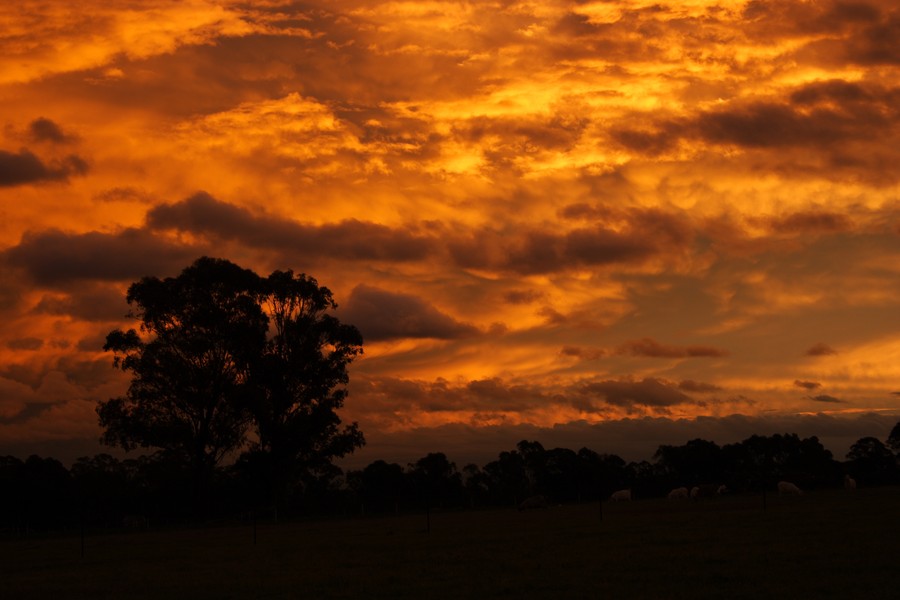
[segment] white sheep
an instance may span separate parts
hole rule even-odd
[[[794,484],[790,482],[784,481],[778,481],[777,487],[779,495],[802,495],[802,491]]]
[[[857,486],[856,480],[849,476],[850,475],[845,475],[844,482],[844,488],[847,490],[855,490]]]
[[[611,501],[628,501],[632,500],[632,494],[630,489],[622,489],[624,490],[619,490],[613,493],[610,498]]]
[[[724,494],[728,493],[728,489],[726,485],[722,484],[722,485],[718,486],[716,493],[718,495],[724,495]]]
[[[695,486],[691,488],[690,493],[690,498],[695,500],[699,499],[701,492],[701,490],[699,486]]]
[[[680,488],[675,488],[670,491],[667,497],[669,500],[682,499],[686,499],[689,497],[689,493],[688,488],[684,487],[678,487]]]

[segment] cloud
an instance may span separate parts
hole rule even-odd
[[[44,342],[41,338],[31,337],[26,337],[24,338],[20,338],[9,340],[6,344],[7,347],[13,350],[18,350],[33,351],[38,350],[43,347]]]
[[[638,406],[658,408],[684,404],[690,404],[694,402],[690,397],[663,381],[655,378],[645,378],[639,381],[623,380],[606,380],[584,384],[580,391],[584,396],[591,397],[599,396],[606,404],[621,407],[629,407]]]
[[[829,403],[842,403],[846,402],[842,400],[830,395],[822,394],[823,395],[810,396],[809,399],[816,402]]]
[[[436,309],[418,297],[406,294],[388,291],[366,285],[358,285],[352,291],[345,305],[341,307],[339,315],[342,321],[352,324],[358,327],[366,340],[375,341],[405,338],[421,338],[454,339],[476,335],[480,331],[472,325],[459,322]]]
[[[726,356],[727,352],[721,349],[709,346],[692,345],[686,346],[675,346],[662,344],[650,338],[642,338],[642,339],[626,342],[617,348],[617,354],[629,354],[633,356],[639,356],[659,358],[708,357],[719,357]]]
[[[654,210],[597,211],[605,216],[590,224],[562,232],[554,228],[539,228],[532,226],[512,232],[483,228],[459,235],[447,242],[450,254],[456,263],[465,268],[490,269],[526,275],[549,273],[581,268],[591,268],[639,263],[657,257],[663,260],[674,260],[690,247],[693,237],[693,229],[680,213]]]
[[[8,265],[23,270],[34,282],[51,287],[63,287],[78,281],[88,280],[99,281],[133,281],[145,276],[177,273],[199,255],[205,254],[195,247],[182,245],[159,238],[149,232],[132,228],[128,228],[116,233],[91,232],[80,234],[65,233],[56,229],[24,234],[19,244],[3,251],[0,256]]]
[[[45,294],[35,307],[34,312],[55,315],[66,315],[79,319],[90,321],[110,321],[122,319],[128,311],[128,306],[125,300],[125,292],[117,287],[84,284],[66,294]]]
[[[836,232],[848,230],[851,226],[851,222],[847,215],[830,212],[814,211],[807,211],[789,214],[778,218],[774,218],[770,221],[772,229],[776,232],[781,233],[830,232]]]
[[[506,303],[515,305],[528,304],[536,302],[542,299],[546,296],[545,292],[534,290],[514,290],[508,292],[503,295],[503,299]]]
[[[794,386],[809,390],[812,390],[821,387],[821,383],[811,381],[795,380],[793,383]]]
[[[49,181],[63,181],[72,175],[82,175],[88,171],[88,164],[81,158],[75,155],[71,155],[48,165],[43,162],[34,154],[26,149],[22,149],[17,153],[0,150],[0,187],[7,187]]]
[[[805,353],[808,356],[821,356],[832,355],[837,354],[837,351],[825,343],[819,342],[808,348]]]
[[[717,385],[709,383],[695,381],[693,380],[683,380],[678,383],[678,389],[686,392],[699,393],[710,393],[720,391],[724,388]]]
[[[95,194],[94,198],[102,202],[137,202],[143,204],[149,204],[153,202],[154,198],[146,192],[140,189],[128,186],[121,186],[103,190]]]
[[[577,358],[583,360],[596,360],[607,355],[607,350],[600,348],[593,348],[574,346],[564,346],[560,351],[560,355]]]
[[[160,230],[171,229],[205,235],[214,240],[236,241],[254,248],[268,248],[305,256],[325,258],[405,261],[420,260],[434,251],[434,241],[430,236],[407,230],[395,229],[379,224],[351,219],[332,224],[318,225],[302,224],[288,219],[262,214],[255,214],[246,209],[217,200],[207,193],[201,192],[175,204],[162,204],[151,209],[146,216],[149,229]]]
[[[53,121],[47,118],[41,117],[31,122],[28,129],[31,137],[35,141],[40,142],[63,143],[70,141],[72,139],[70,135],[65,134],[59,125]]]

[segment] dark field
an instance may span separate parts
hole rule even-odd
[[[37,538],[0,541],[0,598],[469,598],[492,597],[527,598],[900,598],[900,487],[889,488],[814,492],[798,498],[768,495],[768,511],[762,512],[762,496],[723,497],[700,502],[655,500],[603,505],[602,522],[599,504],[574,505],[534,511],[496,510],[432,513],[430,534],[425,531],[425,514],[260,524],[255,547],[251,526],[87,535],[83,560],[78,536]]]

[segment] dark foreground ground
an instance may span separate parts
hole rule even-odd
[[[118,598],[273,598],[681,598],[758,599],[781,598],[900,598],[900,487],[849,491],[825,491],[784,499],[769,494],[765,513],[760,496],[723,497],[702,502],[651,500],[602,505],[584,504],[526,512],[505,509],[431,514],[431,533],[426,532],[425,515],[259,524],[255,546],[250,525],[112,534],[87,534],[83,559],[79,536],[0,540],[0,598]]]

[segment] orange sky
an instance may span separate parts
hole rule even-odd
[[[95,402],[121,393],[126,383],[100,348],[107,331],[125,325],[124,289],[141,275],[173,276],[201,254],[226,258],[265,274],[277,268],[307,272],[335,292],[341,318],[358,326],[366,337],[365,355],[353,365],[345,417],[359,421],[370,442],[365,457],[384,458],[442,449],[453,458],[480,444],[494,455],[525,436],[604,451],[640,438],[636,458],[648,458],[657,445],[706,436],[724,444],[755,433],[800,431],[846,442],[868,434],[884,438],[900,413],[900,12],[893,0],[865,2],[561,1],[432,2],[139,0],[82,2],[24,0],[0,8],[0,454],[98,452]]]

